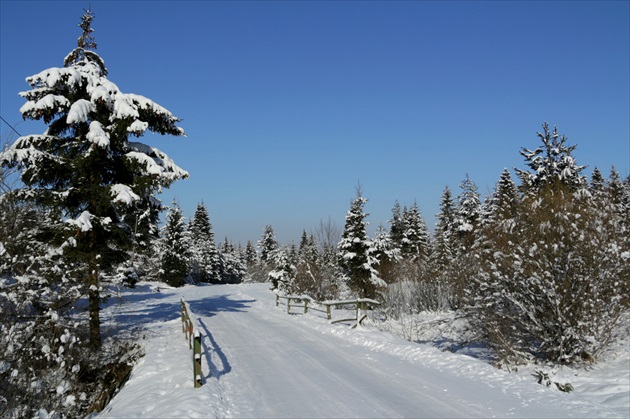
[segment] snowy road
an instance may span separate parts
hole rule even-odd
[[[277,308],[267,285],[256,284],[244,286],[221,286],[191,287],[161,293],[145,301],[139,300],[134,303],[136,310],[112,309],[111,322],[134,324],[141,318],[148,322],[147,355],[136,368],[129,382],[103,413],[103,417],[396,417],[558,417],[619,416],[607,409],[539,385],[533,381],[500,371],[479,360],[439,351],[432,347],[409,343],[394,336],[371,330],[352,330],[344,324],[331,325],[321,315],[288,315],[283,308]],[[182,334],[177,311],[180,296],[184,297],[199,320],[206,354],[203,360],[204,387],[193,390],[190,353]]]
[[[239,409],[234,412],[236,416],[275,417],[279,415],[290,417],[346,417],[350,416],[371,417],[449,417],[487,414],[471,404],[454,400],[446,394],[445,383],[434,383],[423,379],[409,364],[384,353],[374,353],[331,336],[321,335],[292,322],[283,311],[266,308],[251,308],[248,312],[224,313],[211,319],[213,334],[231,366],[232,377],[224,377],[230,386],[232,402]],[[472,382],[460,382],[457,386],[472,386]]]

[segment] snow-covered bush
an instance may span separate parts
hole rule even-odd
[[[0,363],[0,417],[32,417],[39,411],[56,412],[62,417],[82,417],[89,413],[100,411],[115,391],[123,384],[131,370],[130,362],[140,354],[130,343],[105,342],[100,352],[89,351],[89,332],[84,326],[84,313],[80,308],[81,284],[73,283],[70,278],[61,276],[62,286],[43,278],[41,274],[28,274],[0,280],[0,352],[2,356]]]
[[[455,297],[450,284],[439,281],[402,281],[389,285],[383,306],[392,317],[397,318],[403,314],[411,314],[423,312],[442,312],[452,310],[453,302]]]
[[[508,218],[497,217],[485,224],[474,254],[479,268],[468,276],[470,283],[466,310],[471,320],[495,351],[502,364],[520,363],[530,358],[564,364],[592,362],[614,337],[614,330],[625,309],[622,300],[630,291],[630,248],[625,234],[620,234],[622,221],[614,212],[609,203],[596,199],[578,173],[581,169],[570,156],[571,147],[564,147],[564,137],[560,140],[556,130],[552,134],[545,125],[545,134],[540,134],[548,154],[546,162],[540,155],[542,151],[522,153],[533,160],[532,167],[538,171],[530,176],[522,172],[524,197]]]

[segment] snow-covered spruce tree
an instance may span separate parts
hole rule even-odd
[[[513,222],[505,223],[499,219],[484,228],[481,244],[478,249],[480,272],[472,278],[467,309],[471,320],[493,348],[502,364],[516,364],[531,358],[565,364],[592,362],[610,342],[623,308],[619,303],[628,290],[630,251],[624,246],[616,232],[616,224],[605,211],[598,210],[584,178],[580,175],[581,167],[568,155],[575,147],[566,147],[556,131],[550,134],[545,123],[544,133],[539,135],[544,145],[553,144],[558,148],[543,158],[537,153],[523,153],[529,166],[538,172],[533,173],[519,172],[526,186],[521,185],[524,194]],[[562,170],[551,170],[560,165]]]
[[[271,225],[266,225],[261,238],[257,243],[258,255],[258,263],[253,266],[249,267],[249,272],[250,276],[253,281],[264,282],[268,281],[269,277],[269,273],[273,268],[271,256],[280,246],[275,237],[275,234]]]
[[[252,266],[256,264],[258,261],[258,255],[255,247],[251,241],[248,241],[246,246],[245,253],[245,258],[248,270],[251,266]]]
[[[223,242],[219,249],[218,256],[218,263],[216,267],[218,274],[218,280],[223,283],[240,283],[245,276],[247,269],[245,259],[245,255],[233,246],[226,236]]]
[[[172,286],[177,287],[184,285],[189,276],[188,263],[190,256],[190,239],[183,214],[178,204],[173,202],[167,213],[166,223],[162,230],[161,239],[161,246],[160,279],[164,282]]]
[[[604,194],[610,206],[610,210],[614,215],[618,223],[618,231],[621,238],[630,246],[630,175],[623,182],[614,166],[611,169],[609,177],[605,184],[606,193]]]
[[[292,262],[289,248],[278,248],[269,254],[269,261],[272,267],[269,273],[269,281],[272,283],[271,290],[276,291],[283,295],[288,295],[295,294],[297,290],[295,285],[296,267]]]
[[[260,260],[264,262],[270,261],[270,255],[280,247],[275,237],[272,225],[266,225],[262,237],[258,243],[258,247],[260,250]]]
[[[74,266],[72,275],[83,283],[90,302],[90,342],[94,349],[101,345],[99,313],[101,274],[127,259],[133,240],[133,226],[138,216],[156,204],[155,194],[175,181],[189,176],[161,151],[139,142],[130,141],[130,137],[141,137],[146,130],[176,136],[184,135],[184,131],[175,125],[179,120],[168,111],[145,97],[121,92],[116,85],[107,79],[107,70],[101,57],[94,52],[96,45],[92,36],[91,22],[94,17],[88,9],[81,21],[82,34],[75,49],[66,57],[62,68],[52,67],[26,79],[33,89],[20,94],[28,101],[20,110],[25,119],[43,120],[49,127],[44,134],[21,136],[0,157],[2,166],[19,167],[24,187],[16,191],[19,197],[31,200],[43,207],[54,208],[64,222],[55,245],[64,246],[64,257]]]
[[[190,251],[189,268],[192,279],[196,282],[207,282],[214,283],[219,282],[220,271],[219,260],[219,256],[216,247],[212,227],[208,213],[204,203],[198,203],[193,219],[189,223],[191,246]]]
[[[510,231],[514,226],[515,219],[517,215],[519,202],[520,200],[516,184],[513,181],[508,169],[506,167],[503,171],[492,195],[489,200],[487,207],[487,213],[481,222],[486,226],[493,226],[490,228],[500,228],[504,230]]]
[[[351,292],[355,293],[361,298],[380,298],[387,285],[385,281],[379,277],[376,267],[377,262],[371,240],[367,236],[365,219],[368,214],[364,213],[363,208],[367,201],[361,194],[361,188],[357,187],[357,196],[351,203],[350,208],[345,218],[345,225],[341,240],[338,245],[338,262],[342,272],[343,280]]]
[[[436,217],[437,221],[434,233],[434,237],[432,249],[432,264],[433,270],[437,273],[445,272],[452,264],[454,257],[454,248],[456,235],[455,222],[455,206],[450,188],[447,186],[444,190],[440,202],[440,210]]]
[[[515,169],[521,181],[521,188],[524,193],[531,193],[559,182],[574,188],[584,187],[585,178],[579,174],[587,166],[578,166],[571,154],[575,149],[577,145],[566,146],[567,137],[559,134],[556,126],[551,132],[547,121],[543,125],[543,132],[536,133],[542,145],[533,150],[522,148],[520,154],[525,158],[526,164],[531,171]]]
[[[475,183],[474,183],[466,173],[466,177],[460,186],[461,192],[457,199],[454,218],[454,231],[451,249],[453,253],[453,260],[451,265],[447,272],[446,279],[447,277],[455,297],[455,301],[460,302],[464,296],[464,290],[469,284],[470,276],[476,273],[477,269],[477,261],[471,251],[478,237],[478,229],[481,222],[481,217],[482,207]],[[456,303],[455,308],[460,306]]]
[[[313,235],[309,237],[304,229],[303,231],[300,240],[295,263],[295,278],[294,282],[295,292],[309,295],[314,297],[317,292],[317,281],[316,277],[318,272],[317,260],[318,258],[317,249]]]
[[[439,284],[441,293],[450,297],[447,298],[454,309],[459,306],[459,299],[455,298],[454,289],[454,284],[461,280],[461,275],[457,272],[456,265],[458,235],[455,223],[456,209],[450,188],[446,186],[440,200],[440,211],[436,216],[437,220],[434,232],[434,237],[431,244],[430,269],[432,281]]]
[[[404,229],[401,250],[402,257],[408,261],[418,265],[425,270],[428,262],[429,254],[429,234],[427,226],[423,218],[416,201],[413,205],[410,209],[403,212],[403,223]]]
[[[388,221],[390,224],[390,233],[389,235],[393,244],[399,249],[403,246],[404,231],[405,229],[403,217],[404,213],[402,209],[398,200],[396,200],[392,209],[392,218]]]
[[[460,254],[467,251],[473,244],[475,237],[475,232],[481,220],[481,202],[479,192],[478,194],[476,184],[469,177],[466,173],[466,177],[460,186],[461,192],[458,198],[455,214],[455,229],[457,233],[458,242],[458,249],[455,254]]]
[[[378,262],[377,267],[380,276],[386,283],[390,284],[402,279],[400,276],[400,266],[402,261],[401,250],[399,246],[392,240],[391,231],[387,231],[382,224],[377,228],[372,245],[374,252],[374,256]]]

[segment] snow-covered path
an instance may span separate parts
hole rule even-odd
[[[225,376],[235,416],[275,417],[279,416],[294,417],[448,417],[476,415],[487,416],[487,411],[467,403],[458,403],[446,394],[446,383],[423,381],[421,372],[409,368],[409,364],[386,353],[372,353],[367,349],[343,341],[333,336],[322,335],[293,322],[281,311],[271,312],[260,308],[253,316],[251,311],[225,313],[213,320],[212,332],[230,363],[231,377]],[[473,382],[458,382],[457,387],[474,386]]]
[[[276,308],[274,299],[266,284],[253,285],[189,287],[148,295],[146,301],[136,300],[130,312],[124,306],[110,306],[110,323],[118,325],[144,323],[148,331],[146,342],[147,354],[135,369],[128,383],[102,413],[103,417],[475,417],[594,417],[619,416],[619,413],[597,404],[536,384],[533,379],[499,371],[481,361],[441,351],[429,346],[414,344],[384,333],[368,330],[351,330],[344,324],[331,325],[322,317],[315,315],[289,315],[281,308]],[[192,360],[178,318],[179,297],[184,297],[198,319],[206,352],[203,362],[204,386],[199,389],[192,388]]]

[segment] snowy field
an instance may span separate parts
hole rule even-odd
[[[553,377],[554,381],[571,383],[576,390],[567,393],[537,384],[532,374],[534,367],[524,368],[515,374],[502,371],[475,357],[442,351],[430,345],[413,343],[370,327],[354,330],[346,324],[330,324],[322,313],[288,315],[285,307],[275,307],[275,296],[268,289],[270,284],[221,285],[154,290],[155,285],[143,283],[133,290],[122,288],[118,297],[111,297],[103,314],[104,333],[129,333],[137,336],[147,353],[137,364],[128,382],[98,417],[107,418],[156,417],[164,418],[181,417],[288,417],[292,418],[357,417],[367,418],[396,417],[501,417],[549,417],[630,417],[630,361],[627,341],[612,350],[607,360],[587,370],[562,369]],[[193,389],[192,356],[181,328],[179,301],[182,297],[188,302],[199,323],[205,353],[202,359],[203,387]]]

